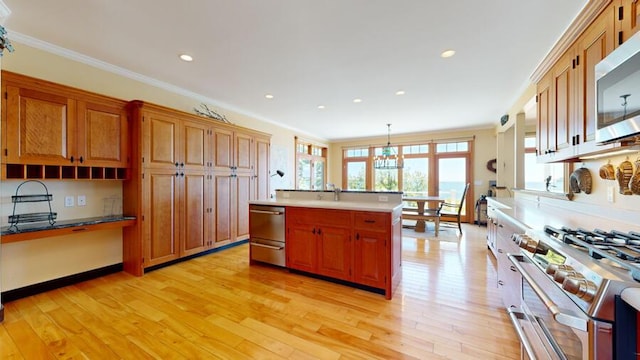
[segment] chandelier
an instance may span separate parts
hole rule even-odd
[[[388,130],[388,141],[386,146],[382,148],[382,154],[374,157],[374,169],[399,169],[403,168],[403,158],[396,153],[395,148],[391,146],[390,139],[390,128],[391,124],[387,124]]]

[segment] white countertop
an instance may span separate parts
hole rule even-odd
[[[258,200],[250,201],[249,204],[260,205],[295,207],[318,208],[361,211],[386,212],[392,212],[402,207],[402,203],[399,204],[386,202],[356,201],[351,201],[315,200],[290,199],[272,199],[268,200]]]

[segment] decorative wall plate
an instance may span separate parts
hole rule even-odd
[[[601,166],[599,170],[599,177],[605,180],[615,180],[615,170],[613,165],[609,163],[606,164]]]
[[[582,167],[573,171],[570,177],[570,188],[573,193],[579,193],[582,191],[586,193],[586,194],[590,194],[592,189],[592,177],[590,171],[586,168]]]
[[[619,193],[625,195],[631,195],[633,194],[629,187],[629,183],[633,174],[633,166],[631,162],[625,159],[618,167],[616,172],[616,176],[619,186]]]
[[[630,189],[633,194],[640,195],[640,158],[636,160],[635,165],[635,169],[636,167],[635,173],[632,177],[629,184]]]

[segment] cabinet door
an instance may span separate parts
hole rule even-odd
[[[615,37],[614,25],[615,23],[615,12],[616,6],[612,5],[603,11],[579,39],[579,45],[580,51],[578,59],[579,66],[578,81],[579,84],[578,93],[579,104],[578,109],[578,117],[576,125],[576,145],[585,142],[595,140],[596,122],[596,111],[595,106],[596,102],[595,83],[595,65],[599,62],[614,49]]]
[[[270,144],[269,139],[256,138],[256,156],[255,173],[254,171],[257,192],[256,197],[257,200],[267,200],[270,196],[270,190],[269,185],[270,181],[269,168]]]
[[[179,188],[175,170],[171,169],[150,170],[144,174],[144,196],[148,198],[143,202],[144,206],[143,234],[145,255],[144,266],[149,267],[179,258],[180,253],[178,212]]]
[[[253,137],[247,134],[236,132],[234,137],[235,141],[235,145],[234,166],[238,172],[253,172],[254,166],[254,142]]]
[[[73,165],[76,158],[76,102],[66,97],[44,92],[12,86],[6,86],[6,134],[2,134],[6,140],[5,163],[52,165]]]
[[[322,275],[328,276],[339,279],[350,281],[352,280],[352,272],[351,268],[352,262],[352,252],[351,229],[347,228],[341,228],[324,226],[317,229],[318,253],[318,273]]]
[[[214,174],[214,213],[215,235],[215,242],[214,246],[219,246],[224,245],[232,241],[232,230],[233,228],[231,212],[233,208],[232,195],[232,177],[229,172],[221,174]]]
[[[157,168],[167,168],[176,169],[179,162],[176,149],[178,149],[180,136],[179,131],[180,121],[172,116],[148,111],[143,114],[143,124],[145,128],[143,140],[144,142],[144,154],[143,166]]]
[[[210,190],[208,178],[208,174],[202,171],[186,171],[181,173],[180,177],[178,181],[182,182],[181,189],[180,215],[182,224],[181,229],[182,256],[198,253],[204,250],[210,245],[209,232],[209,227],[211,226],[210,211]]]
[[[571,47],[558,61],[552,70],[554,77],[555,110],[556,142],[555,146],[551,145],[550,150],[557,150],[573,146],[571,139],[572,137],[572,126],[575,122],[576,116],[577,82],[575,68],[575,50]]]
[[[370,231],[358,229],[355,234],[354,251],[354,282],[378,288],[383,288],[385,284],[384,276],[387,272],[386,270],[388,266],[386,261],[385,252],[385,243],[386,239],[389,235],[385,232]]]
[[[252,174],[244,173],[239,173],[233,177],[236,186],[234,190],[235,228],[235,232],[234,236],[235,240],[241,240],[249,238],[249,201],[254,200],[255,198],[255,182]]]
[[[552,91],[551,82],[552,74],[548,72],[540,81],[537,85],[537,110],[538,118],[536,135],[538,144],[537,146],[538,156],[543,155],[548,153],[552,146],[555,147],[555,121],[552,98]]]
[[[78,133],[78,162],[83,165],[88,166],[121,167],[127,167],[129,160],[129,133],[125,103],[116,103],[112,104],[87,101],[78,101],[77,105],[78,119],[77,123]]]
[[[317,272],[317,240],[316,235],[317,231],[313,224],[304,224],[300,223],[294,225],[288,226],[286,240],[286,266],[290,268],[313,273]],[[287,213],[287,219],[290,217]]]
[[[230,170],[234,166],[233,155],[234,155],[233,150],[233,131],[227,129],[217,128],[213,129],[214,154],[214,158],[213,162],[214,170]]]
[[[622,40],[623,42],[627,40],[632,36],[639,31],[638,25],[640,22],[640,2],[637,0],[621,0],[621,4],[623,9],[622,19],[620,21],[620,25],[622,33]]]
[[[198,122],[188,121],[183,121],[181,132],[182,137],[180,144],[181,148],[179,154],[179,160],[181,168],[202,170],[206,167],[209,160],[209,155],[206,151],[210,148],[208,142],[209,138],[208,134],[209,130],[207,125]]]

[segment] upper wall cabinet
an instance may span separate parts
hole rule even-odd
[[[4,166],[3,178],[50,178],[54,179],[77,178],[122,178],[129,163],[129,135],[127,114],[124,101],[98,95],[41,80],[3,71],[2,76],[2,133],[3,153],[2,162]]]
[[[614,3],[620,3],[617,16],[618,18],[617,27],[619,34],[619,44],[630,38],[634,34],[640,30],[638,26],[640,19],[640,1],[636,0],[619,0]]]
[[[612,3],[604,9],[587,29],[577,38],[573,44],[556,62],[549,71],[537,84],[538,116],[538,154],[540,159],[547,162],[560,161],[576,158],[581,154],[590,151],[595,145],[596,116],[595,111],[595,65],[614,49],[616,36],[615,27],[618,6]]]

